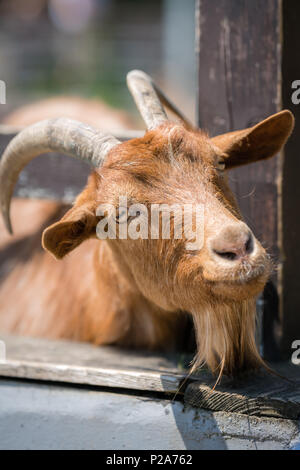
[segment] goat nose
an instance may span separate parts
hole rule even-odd
[[[230,261],[236,261],[249,255],[253,252],[254,248],[254,239],[251,233],[248,228],[245,224],[238,224],[236,225],[232,225],[228,227],[224,227],[218,235],[218,236],[213,239],[211,243],[211,249],[217,256]]]

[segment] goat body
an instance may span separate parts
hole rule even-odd
[[[117,344],[123,346],[162,350],[183,349],[192,349],[195,344],[188,315],[166,312],[149,302],[139,291],[135,283],[127,278],[119,267],[107,243],[100,243],[94,239],[88,240],[76,250],[59,262],[42,249],[41,240],[43,230],[62,216],[71,207],[57,202],[14,198],[12,206],[12,215],[17,235],[12,237],[7,234],[2,221],[0,221],[0,331],[10,333],[55,339],[60,338],[91,342],[97,344]]]

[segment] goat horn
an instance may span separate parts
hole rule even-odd
[[[153,81],[151,77],[142,71],[134,70],[127,74],[127,84],[129,89],[132,94],[136,104],[146,124],[148,129],[152,129],[158,126],[162,123],[168,120],[167,116],[162,105],[166,107],[180,119],[189,130],[195,128],[192,124],[169,99],[157,85]]]
[[[151,78],[144,72],[137,70],[133,70],[127,74],[127,85],[134,99],[138,109],[149,130],[153,129],[157,127],[168,120],[167,116],[156,92]]]
[[[26,164],[36,157],[42,154],[51,151],[66,154],[85,162],[97,168],[103,164],[106,155],[112,148],[120,143],[117,139],[109,135],[106,135],[80,122],[64,118],[53,119],[39,122],[22,130],[8,145],[0,161],[0,202],[2,215],[7,229],[12,234],[12,228],[10,218],[10,203],[14,188],[19,174]]]

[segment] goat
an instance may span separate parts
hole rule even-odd
[[[243,220],[228,183],[227,170],[274,156],[283,147],[294,126],[294,116],[286,109],[249,128],[213,137],[191,125],[157,88],[149,76],[139,70],[128,73],[128,85],[148,129],[144,136],[124,142],[79,122],[63,118],[42,121],[23,130],[12,140],[3,154],[0,166],[1,210],[6,227],[11,233],[10,203],[16,181],[22,168],[35,157],[48,151],[60,152],[79,159],[94,167],[86,186],[70,209],[61,217],[62,207],[50,202],[41,226],[24,246],[19,265],[7,275],[1,286],[0,328],[5,331],[56,338],[69,338],[101,344],[107,344],[154,349],[171,349],[183,335],[183,325],[188,316],[193,318],[197,346],[194,367],[206,364],[214,373],[234,375],[244,370],[255,369],[264,365],[255,345],[255,298],[262,290],[269,276],[271,265],[268,255]],[[139,203],[148,208],[154,204],[190,204],[193,228],[203,231],[203,244],[196,250],[186,249],[191,236],[188,232],[180,238],[149,237],[121,238],[121,219],[125,209],[125,223],[138,222],[140,214],[127,212],[128,207],[118,208],[119,197],[127,197],[129,205]],[[99,240],[95,231],[105,216],[98,212],[99,205],[116,209],[116,236]],[[161,103],[172,109],[181,119],[180,123],[170,122]],[[195,205],[203,207],[204,224],[200,228],[195,220]],[[42,245],[45,252],[36,247],[38,233],[42,230]],[[26,214],[20,215],[16,225],[24,229]],[[8,246],[5,259],[15,251]],[[174,236],[175,220],[170,231]],[[23,242],[17,238],[15,246]]]

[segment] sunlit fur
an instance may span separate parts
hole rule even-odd
[[[188,345],[184,331],[190,314],[194,320],[197,348],[194,364],[199,366],[205,363],[215,373],[235,374],[241,370],[259,367],[262,363],[255,344],[255,296],[262,290],[270,272],[269,258],[256,239],[253,254],[234,263],[215,257],[210,245],[227,226],[227,238],[236,227],[245,230],[236,201],[228,185],[226,173],[219,170],[218,162],[223,156],[223,150],[217,146],[202,131],[188,131],[184,127],[168,123],[138,139],[123,143],[112,150],[103,167],[92,174],[85,189],[78,197],[74,205],[58,223],[59,213],[62,209],[53,203],[39,203],[39,220],[30,234],[30,223],[24,214],[25,201],[21,201],[19,212],[12,212],[16,234],[23,227],[23,235],[11,242],[5,239],[2,255],[6,267],[1,286],[0,327],[2,331],[55,338],[71,338],[95,343],[168,350]],[[116,240],[98,241],[95,231],[99,218],[95,214],[99,204],[118,204],[119,195],[126,195],[130,204],[139,202],[148,205],[155,203],[203,204],[205,208],[204,221],[204,246],[200,251],[190,252],[185,249],[185,240]],[[7,261],[13,245],[19,252],[16,267],[11,266]],[[42,229],[48,225],[43,235],[43,246],[55,256],[60,262],[39,248],[38,242]]]

